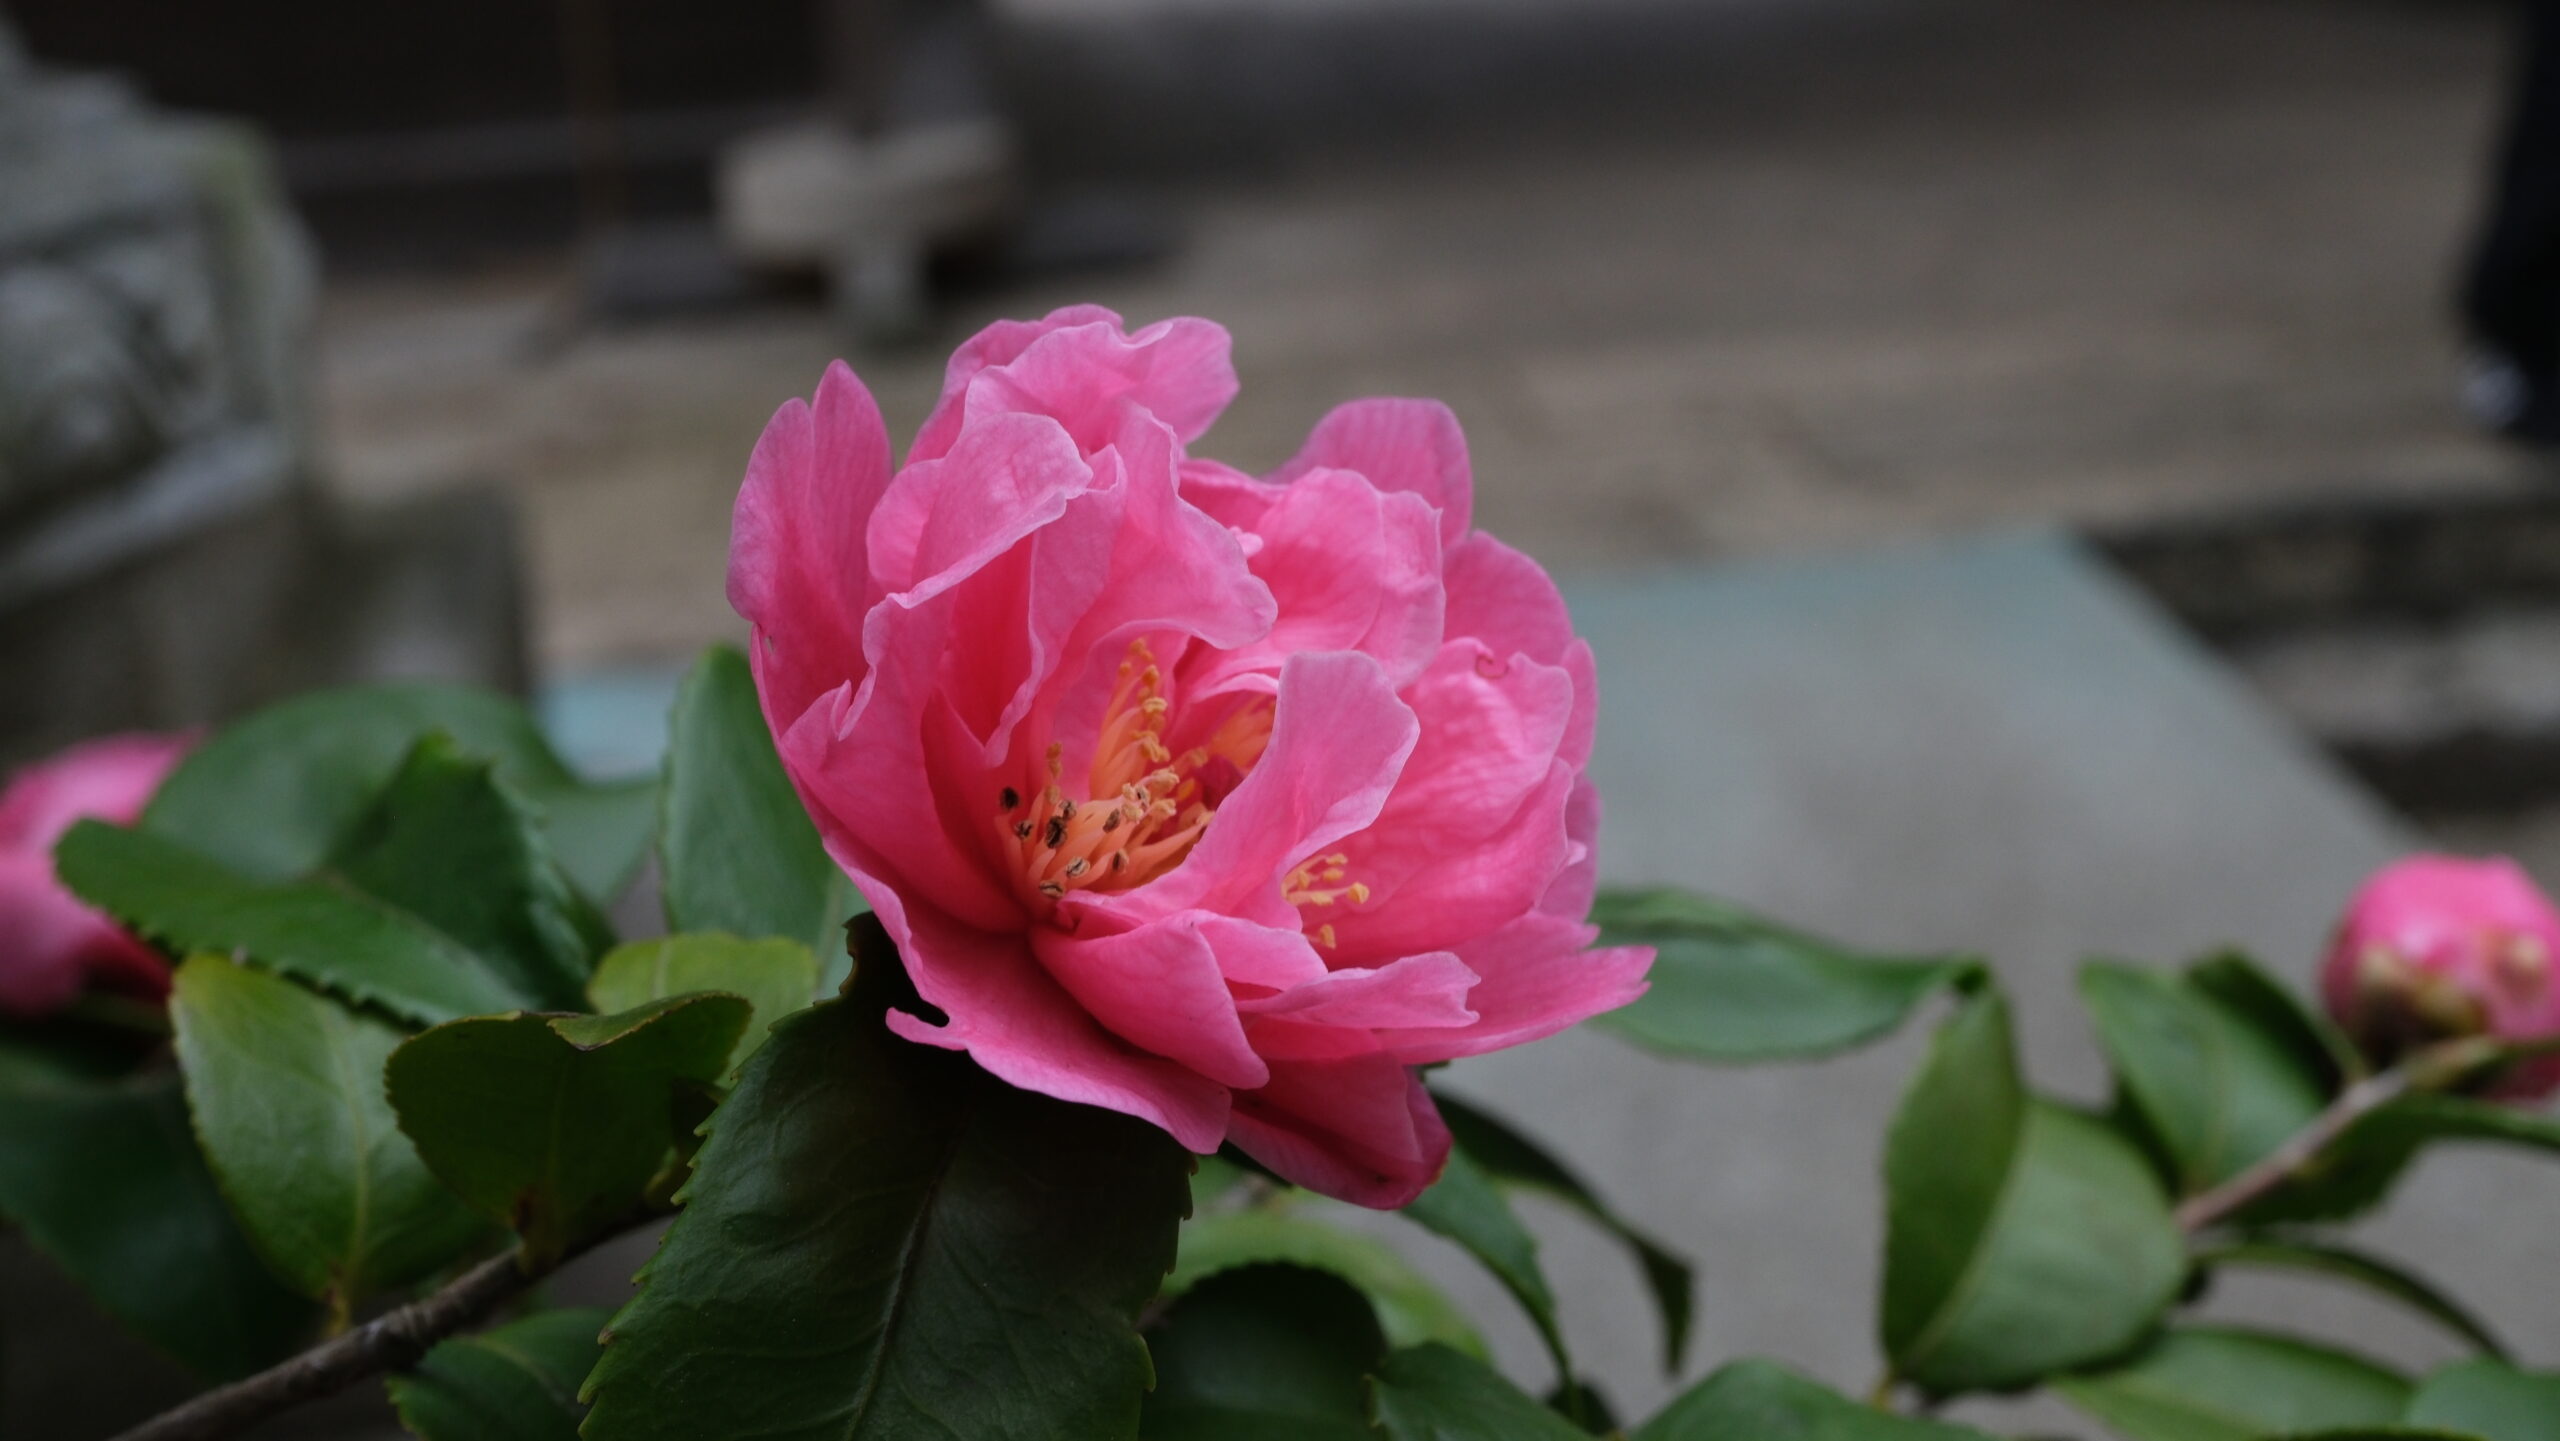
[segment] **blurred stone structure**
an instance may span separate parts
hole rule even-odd
[[[108,728],[205,724],[293,687],[386,670],[522,683],[512,545],[504,509],[472,498],[394,517],[336,513],[321,496],[310,415],[308,337],[317,265],[279,186],[269,147],[244,125],[154,111],[113,77],[52,72],[34,63],[0,24],[0,668],[0,760]]]

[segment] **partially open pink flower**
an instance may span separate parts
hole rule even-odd
[[[166,990],[168,969],[157,953],[65,890],[56,878],[51,847],[76,820],[89,817],[130,824],[192,743],[191,738],[125,734],[83,743],[19,771],[0,793],[0,1014],[27,1017],[56,1011],[93,983],[157,996]]]
[[[1412,1067],[1534,1040],[1639,994],[1650,951],[1588,949],[1597,801],[1584,777],[1595,708],[1592,662],[1551,582],[1533,561],[1470,529],[1468,456],[1454,418],[1432,402],[1376,400],[1337,409],[1281,472],[1259,481],[1185,453],[1237,389],[1221,328],[1186,318],[1128,333],[1110,312],[1084,307],[982,332],[953,358],[945,394],[897,472],[872,397],[843,365],[829,369],[812,405],[785,404],[758,444],[737,504],[728,591],[754,629],[753,667],[785,765],[827,842],[898,942],[917,990],[942,1018],[892,1014],[900,1035],[968,1052],[1013,1085],[1146,1118],[1202,1153],[1229,1139],[1293,1181],[1372,1206],[1401,1206],[1438,1176],[1450,1139]]]
[[[2388,865],[2366,882],[2349,905],[2323,971],[2323,991],[2330,1011],[2367,1052],[2385,1060],[2432,1041],[2478,1035],[2525,1041],[2560,1036],[2560,987],[2554,984],[2553,967],[2560,958],[2560,913],[2514,861],[2419,854]],[[2560,1089],[2560,1057],[2528,1062],[2505,1079],[2502,1094],[2531,1097]]]

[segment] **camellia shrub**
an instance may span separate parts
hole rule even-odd
[[[2131,1441],[2300,1436],[2547,1438],[2560,1432],[2560,1375],[2535,1372],[2448,1295],[2336,1236],[2439,1141],[2560,1149],[2560,1125],[2531,1107],[2560,1084],[2560,913],[2511,865],[2419,857],[2384,872],[2346,912],[2313,1007],[2243,957],[2086,967],[2081,990],[2117,1088],[2098,1113],[2029,1088],[1996,977],[1971,957],[1863,955],[1693,894],[1594,890],[1593,662],[1543,571],[1471,525],[1467,449],[1445,408],[1383,399],[1336,409],[1278,473],[1254,478],[1192,452],[1236,387],[1222,330],[1188,319],[1128,332],[1109,312],[1077,308],[970,340],[900,466],[870,395],[840,365],[766,430],[738,495],[728,588],[751,639],[707,654],[680,687],[660,776],[604,786],[572,774],[514,702],[469,690],[404,685],[307,695],[195,740],[102,740],[20,774],[0,807],[0,1215],[115,1317],[210,1385],[128,1438],[225,1438],[319,1394],[373,1384],[427,1441],[958,1438],[967,1441],[1544,1441],[1922,1441],[1979,1435],[1925,1414],[1966,1395],[2047,1390]],[[1590,1020],[1653,1052],[1717,1064],[1808,1060],[1885,1036],[1927,1009],[1937,1033],[1884,1138],[1878,1383],[1853,1400],[1771,1360],[1728,1359],[1654,1417],[1622,1417],[1584,1380],[1513,1194],[1560,1200],[1634,1251],[1673,1372],[1685,1369],[1692,1273],[1533,1137],[1434,1089],[1440,1068]],[[2475,1355],[2422,1377],[2323,1342],[2189,1320],[2215,1275],[2246,1267],[2315,1272],[2412,1308]],[[1334,1226],[1317,1197],[1393,1211],[1473,1254],[1516,1302],[1552,1361],[1529,1389],[1496,1371],[1471,1319],[1368,1233]],[[605,1240],[663,1225],[663,1239],[617,1310],[547,1308],[536,1283]],[[667,933],[621,939],[604,910],[651,857]]]

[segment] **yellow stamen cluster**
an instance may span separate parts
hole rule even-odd
[[[1329,908],[1346,899],[1353,905],[1365,904],[1372,893],[1364,882],[1347,881],[1348,856],[1340,852],[1311,859],[1292,870],[1283,883],[1283,898],[1294,907]],[[1334,929],[1330,922],[1318,926],[1313,935],[1318,945],[1329,948],[1337,944]]]
[[[1143,640],[1132,643],[1107,706],[1089,778],[1089,800],[1070,798],[1063,789],[1063,746],[1052,742],[1046,754],[1047,784],[1027,806],[1020,792],[1008,786],[999,793],[999,822],[1020,874],[1034,893],[1054,901],[1071,890],[1133,886],[1169,868],[1197,841],[1212,813],[1192,772],[1210,756],[1205,747],[1176,758],[1160,739],[1169,707],[1160,693],[1163,678]]]
[[[999,836],[1028,894],[1050,902],[1084,889],[1118,890],[1141,884],[1177,865],[1203,834],[1227,789],[1258,760],[1269,744],[1272,708],[1267,702],[1237,706],[1200,744],[1176,755],[1163,740],[1171,708],[1163,693],[1164,677],[1144,639],[1131,643],[1103,712],[1083,798],[1070,796],[1064,783],[1064,746],[1054,742],[1046,749],[1044,782],[1036,796],[1006,785],[997,795]],[[1323,908],[1368,901],[1370,887],[1347,878],[1348,855],[1336,853],[1311,859],[1292,870],[1283,882],[1283,897],[1293,906]],[[1325,923],[1312,934],[1322,947],[1335,945],[1334,927]]]

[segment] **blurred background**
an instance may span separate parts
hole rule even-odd
[[[1196,312],[1231,328],[1244,393],[1201,448],[1252,470],[1279,463],[1330,404],[1379,391],[1445,398],[1474,447],[1479,523],[1549,564],[1590,616],[1618,724],[1599,766],[1621,777],[1611,872],[1709,886],[1832,930],[1994,949],[2058,978],[2080,951],[2255,941],[2300,975],[2329,913],[2373,859],[2422,843],[2511,850],[2560,881],[2560,503],[2547,460],[2466,416],[2457,289],[2488,199],[2520,7],[2472,0],[782,0],[331,5],[305,0],[0,0],[0,471],[0,753],[13,761],[98,729],[206,723],[293,687],[385,675],[471,678],[535,694],[566,749],[599,771],[651,766],[673,677],[703,643],[740,635],[722,592],[729,509],[749,449],[773,407],[849,356],[903,437],[930,406],[948,350],[987,320],[1098,300],[1138,322]],[[1630,1206],[1702,1253],[1703,1346],[1781,1351],[1841,1373],[1864,1348],[1859,1311],[1803,1307],[1752,1256],[1823,1245],[1872,1266],[1872,1145],[1909,1048],[1851,1066],[1836,1156],[1773,1090],[1700,1123],[1800,1149],[1797,1171],[1665,1162]],[[1574,1052],[1489,1074],[1605,1150],[1608,1118],[1672,1104]],[[2560,1347],[2560,1301],[2513,1283],[2506,1318]],[[1818,736],[1857,791],[1778,785]],[[2034,1059],[2069,1081],[2098,1074],[2067,1018]],[[2419,1196],[2416,1235],[2461,1232],[2455,1198]],[[1811,1174],[1859,1189],[1824,1212],[1778,1176]],[[2020,876],[2023,853],[2081,856],[2080,881]],[[1986,727],[1978,698],[2050,689]],[[2463,1194],[2554,1197],[2493,1172]],[[2017,776],[2100,778],[2050,795]]]
[[[365,9],[262,0],[212,10],[135,0],[9,0],[24,51],[4,200],[12,280],[48,254],[97,305],[98,359],[60,350],[81,315],[21,317],[17,409],[74,408],[52,478],[32,419],[16,431],[0,601],[43,607],[45,591],[165,589],[184,617],[126,616],[155,655],[119,668],[88,645],[11,704],[6,743],[17,752],[110,722],[191,720],[321,674],[480,671],[520,685],[649,673],[738,628],[720,590],[728,505],[754,434],[835,355],[854,357],[898,428],[921,418],[949,347],[988,319],[1098,299],[1132,318],[1205,313],[1232,328],[1245,391],[1210,445],[1248,468],[1276,463],[1337,399],[1382,391],[1444,397],[1469,426],[1487,526],[1567,574],[1868,545],[2025,522],[2125,533],[2390,517],[2436,528],[2540,514],[2534,460],[2479,433],[2457,408],[2456,278],[2484,201],[2512,17],[2495,3],[2305,0],[2056,6],[1981,0],[777,0],[713,7],[631,0]],[[205,587],[149,580],[226,520],[220,500],[92,522],[87,542],[23,554],[49,517],[180,456],[223,407],[278,429],[304,538]],[[2342,676],[2335,642],[2246,657],[2326,734],[2560,727],[2560,670],[2533,687],[2464,675],[2465,715],[2437,680],[2476,667],[2395,627],[2379,614],[2363,648],[2406,693]],[[223,121],[220,155],[84,157],[59,112],[111,77],[137,96],[115,133]],[[247,223],[115,219],[149,185],[211,188],[289,255],[232,255]],[[2299,597],[2177,594],[2222,640],[2316,620]],[[275,590],[289,551],[321,572],[290,599]],[[253,654],[288,618],[311,636]],[[0,617],[18,648],[57,646]]]

